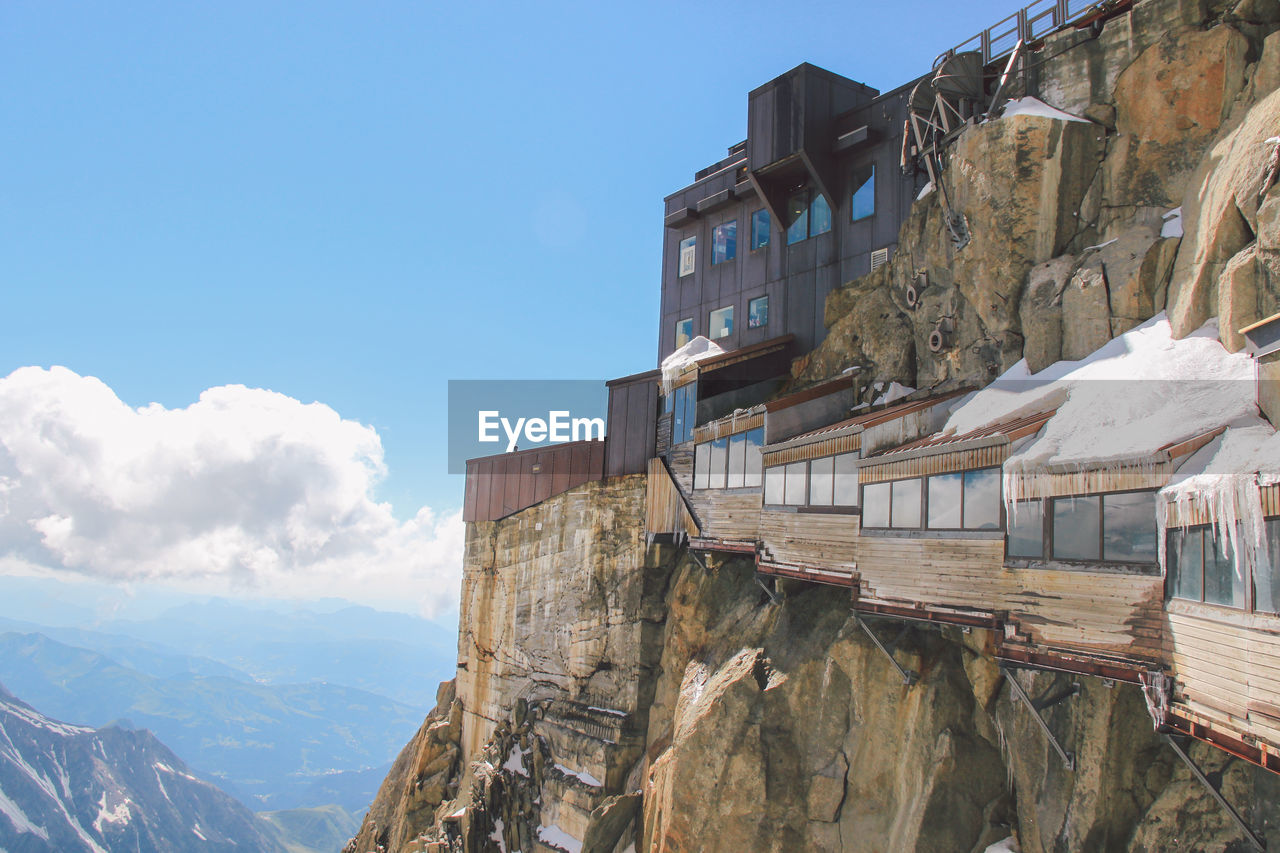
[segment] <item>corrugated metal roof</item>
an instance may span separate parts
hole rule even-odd
[[[937,448],[939,452],[945,452],[952,449],[956,446],[983,439],[1004,438],[1011,440],[1036,432],[1052,417],[1056,410],[1051,410],[1008,420],[977,430],[962,434],[952,434],[938,433],[874,454],[872,458],[878,461],[882,458],[912,451]]]
[[[909,402],[894,404],[882,409],[861,414],[787,439],[785,443],[822,437],[856,427],[863,429],[893,420],[931,407],[945,401],[969,393],[965,389],[932,396]]]

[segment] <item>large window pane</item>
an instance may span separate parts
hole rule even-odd
[[[757,428],[744,433],[745,441],[745,469],[744,486],[749,487],[757,487],[761,485],[762,459],[760,448],[763,442],[763,428]]]
[[[713,232],[712,261],[713,265],[733,259],[736,255],[736,219],[716,226]]]
[[[1267,520],[1265,527],[1268,559],[1259,563],[1255,570],[1255,609],[1262,612],[1275,613],[1280,612],[1280,518]]]
[[[1001,484],[999,468],[989,468],[975,471],[966,472],[964,476],[964,510],[963,525],[965,529],[976,530],[1000,530]]]
[[[813,506],[830,506],[832,502],[832,493],[834,466],[834,459],[830,457],[812,460],[810,464],[809,504]]]
[[[696,236],[691,236],[681,241],[679,245],[679,277],[683,277],[694,273],[696,269]]]
[[[831,230],[832,222],[831,209],[825,197],[815,190],[810,205],[810,237],[825,233]]]
[[[711,453],[711,446],[707,443],[700,443],[695,446],[694,489],[708,489]]]
[[[1246,587],[1243,576],[1237,570],[1231,551],[1229,541],[1216,535],[1217,530],[1210,527],[1205,530],[1204,561],[1204,602],[1242,608],[1246,606]]]
[[[677,321],[675,327],[675,346],[677,349],[684,346],[692,339],[693,331],[693,318],[686,318]]]
[[[787,203],[787,244],[790,245],[807,239],[809,234],[808,225],[809,209],[807,192],[801,192],[792,196]]]
[[[1200,528],[1191,530],[1173,530],[1169,532],[1167,541],[1168,589],[1170,597],[1199,601],[1203,599],[1203,532]]]
[[[873,215],[875,211],[875,181],[874,164],[854,170],[852,186],[851,220],[856,221]]]
[[[727,306],[710,312],[709,332],[712,340],[727,336],[733,332],[734,306]]]
[[[768,322],[768,315],[769,299],[767,295],[748,300],[748,328],[760,328],[766,326]]]
[[[1100,500],[1098,496],[1085,497],[1057,498],[1052,501],[1053,555],[1056,559],[1099,560],[1100,514]]]
[[[961,527],[961,504],[963,488],[963,475],[958,473],[928,477],[928,527],[935,529],[957,529]]]
[[[726,479],[726,469],[728,442],[727,438],[719,438],[710,442],[711,451],[710,456],[710,465],[708,479],[708,488],[724,488]]]
[[[891,523],[894,528],[919,528],[921,524],[922,481],[918,478],[895,481],[892,484],[892,508]]]
[[[684,409],[685,413],[684,422],[684,434],[681,441],[686,441],[692,438],[694,428],[696,424],[697,396],[697,387],[695,382],[685,386],[686,392],[684,400]]]
[[[752,213],[752,226],[751,249],[755,250],[769,245],[771,225],[769,210],[761,209]]]
[[[1140,562],[1155,562],[1157,558],[1157,539],[1154,491],[1103,495],[1103,559],[1111,561]]]
[[[806,462],[798,462],[786,465],[785,503],[789,505],[804,505],[807,496]]]
[[[859,483],[858,468],[858,453],[848,453],[835,457],[833,499],[833,503],[838,506],[856,506],[858,502]]]
[[[890,519],[891,484],[887,483],[867,484],[863,489],[863,509],[862,522],[864,527],[888,527]]]
[[[1044,558],[1044,533],[1043,502],[1039,499],[1017,502],[1008,520],[1007,556],[1013,558],[1040,559]]]
[[[745,476],[745,435],[738,434],[730,437],[729,442],[728,469],[726,484],[726,488],[738,488],[744,486]]]
[[[780,505],[784,503],[785,493],[785,466],[774,466],[764,470],[765,491],[764,503],[771,505]]]
[[[674,390],[672,395],[673,403],[672,443],[677,444],[683,442],[686,429],[686,405],[687,385]]]

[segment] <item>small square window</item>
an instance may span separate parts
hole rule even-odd
[[[675,325],[675,346],[677,349],[685,345],[692,339],[693,333],[693,318],[686,318],[677,321]]]
[[[716,265],[732,259],[736,256],[736,219],[715,227],[713,231],[712,264]]]
[[[753,212],[751,221],[752,225],[751,247],[753,251],[769,245],[771,226],[771,218],[768,209],[762,209]]]
[[[833,502],[838,506],[856,506],[858,502],[858,453],[849,453],[835,457]]]
[[[681,241],[679,245],[679,277],[684,277],[693,274],[696,269],[696,236],[691,236]]]
[[[1053,546],[1053,556],[1058,559],[1079,560],[1098,560],[1100,556],[1101,533],[1100,526],[1100,497],[1094,496],[1055,498],[1052,502]]]
[[[714,340],[728,336],[733,332],[734,306],[727,306],[711,312],[709,326],[710,338]]]
[[[809,210],[809,236],[816,236],[831,231],[832,221],[831,209],[826,199],[821,193],[814,191]]]
[[[852,177],[851,212],[851,221],[857,221],[874,215],[875,209],[875,177],[874,164],[855,169]]]
[[[768,322],[768,308],[769,302],[767,295],[748,300],[748,329],[760,328],[766,326]]]

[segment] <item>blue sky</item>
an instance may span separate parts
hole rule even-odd
[[[1016,10],[1012,3],[721,4],[75,3],[7,1],[0,9],[0,288],[5,326],[0,339],[0,378],[23,366],[65,366],[81,377],[97,377],[129,407],[187,408],[208,388],[237,383],[327,407],[378,432],[385,466],[371,475],[370,494],[406,523],[425,505],[445,513],[461,504],[462,478],[445,474],[446,381],[470,378],[611,378],[650,368],[655,362],[663,198],[745,136],[747,92],[805,60],[887,91],[928,70],[934,55]],[[65,375],[39,374],[22,387],[71,387]],[[248,405],[293,412],[276,398],[253,397]],[[94,385],[81,384],[100,412],[111,410]],[[65,416],[70,397],[44,395]],[[346,432],[349,447],[366,447],[366,437]]]

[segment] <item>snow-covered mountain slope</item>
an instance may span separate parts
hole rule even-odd
[[[262,832],[253,814],[233,798],[191,774],[184,763],[149,732],[111,726],[96,730],[57,722],[36,711],[0,687],[0,848],[11,853],[54,851],[61,853],[111,853],[118,850],[161,853],[189,851],[281,851],[279,845]]]

